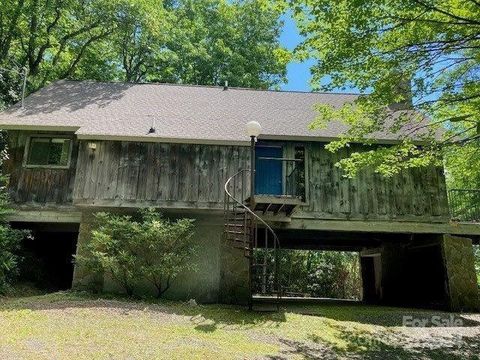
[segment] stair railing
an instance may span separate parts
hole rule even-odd
[[[259,216],[245,204],[246,196],[247,175],[250,173],[250,169],[242,169],[229,178],[226,182],[224,187],[225,191],[224,208],[225,224],[228,224],[229,211],[234,211],[235,206],[243,209],[246,213],[250,215],[251,222],[249,245],[245,236],[245,248],[247,244],[250,252],[249,261],[250,261],[249,278],[249,289],[250,293],[249,308],[252,309],[253,289],[253,281],[252,277],[253,269],[252,263],[254,255],[254,251],[258,246],[258,223],[261,223],[265,229],[265,234],[264,245],[266,250],[268,247],[268,234],[270,234],[273,240],[273,248],[275,260],[274,275],[275,291],[278,303],[281,297],[280,276],[279,257],[280,243],[278,237],[273,229]],[[266,271],[267,254],[265,252],[264,262],[262,271]],[[263,291],[266,291],[266,283],[261,284]],[[249,200],[253,201],[253,195],[252,193]]]

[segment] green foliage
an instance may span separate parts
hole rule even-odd
[[[170,283],[180,272],[189,270],[194,272],[195,268],[190,261],[195,252],[193,241],[194,225],[191,219],[168,220],[151,208],[140,212],[139,220],[127,215],[119,215],[102,212],[96,214],[97,227],[92,232],[92,239],[87,245],[87,255],[77,256],[76,261],[94,271],[105,272],[115,281],[122,286],[128,295],[133,295],[134,287],[142,280],[146,280],[156,287],[158,298],[170,287]]]
[[[25,232],[11,228],[7,223],[1,223],[0,226],[0,294],[4,293],[15,280],[19,273],[19,264],[21,260],[18,254],[22,240],[25,235]]]
[[[177,0],[107,0],[67,1],[23,0],[2,2],[0,9],[0,108],[19,100],[22,88],[22,73],[24,68],[28,69],[28,92],[34,91],[55,80],[66,78],[139,82],[152,81],[209,85],[218,85],[228,80],[231,86],[267,88],[276,85],[285,80],[287,64],[291,54],[280,45],[278,39],[281,27],[280,11],[267,0]]]
[[[477,282],[480,288],[480,245],[474,245],[473,248],[474,250],[475,266],[476,271],[477,275]]]
[[[281,254],[282,284],[287,292],[307,294],[311,296],[318,297],[340,298],[347,299],[359,299],[361,286],[359,271],[358,253],[323,251],[283,250]]]
[[[5,185],[7,180],[4,176],[0,174],[0,294],[4,293],[15,280],[19,273],[19,266],[21,259],[19,252],[22,239],[29,234],[28,232],[11,228],[10,224],[6,221],[6,216],[11,212],[9,204],[9,200]],[[0,144],[3,139],[3,134],[0,134]],[[0,157],[0,169],[2,160],[4,155]]]
[[[297,57],[318,60],[312,69],[314,87],[329,90],[353,87],[370,95],[360,97],[352,104],[336,107],[329,105],[319,105],[317,118],[312,125],[313,129],[324,126],[330,121],[338,120],[347,124],[350,129],[339,139],[328,146],[332,152],[353,142],[373,143],[372,135],[381,131],[395,134],[402,141],[398,145],[378,148],[374,153],[358,154],[338,164],[346,170],[346,176],[354,176],[358,168],[371,166],[379,173],[389,177],[405,168],[420,167],[439,164],[445,155],[457,158],[458,153],[470,154],[469,159],[478,153],[480,134],[479,112],[480,108],[480,3],[476,1],[440,0],[375,1],[325,0],[290,0],[281,2],[290,5],[305,40],[296,50]],[[454,164],[450,168],[453,177],[462,177],[462,172],[468,170],[464,164]],[[411,136],[423,142],[422,147],[413,146],[410,140]],[[472,168],[470,178],[478,178],[480,167]],[[438,142],[439,131],[440,127],[444,134]]]

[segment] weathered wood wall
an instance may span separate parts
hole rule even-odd
[[[50,204],[71,204],[76,168],[76,160],[78,148],[78,142],[73,140],[72,159],[69,169],[38,168],[27,168],[23,167],[23,160],[25,148],[29,136],[37,134],[49,134],[46,132],[9,131],[8,134],[9,159],[5,162],[6,172],[10,175],[9,182],[9,192],[13,202],[19,204],[37,204],[41,205]]]
[[[249,148],[237,146],[122,142],[118,141],[96,141],[97,147],[95,151],[88,149],[88,141],[75,141],[70,169],[23,168],[22,163],[27,137],[33,133],[10,131],[10,159],[7,164],[11,174],[10,191],[16,203],[53,204],[69,204],[97,206],[151,206],[181,208],[223,208],[224,184],[228,177],[243,168],[249,168]],[[315,142],[285,144],[285,157],[293,157],[295,145],[306,145],[306,204],[295,212],[294,217],[329,219],[423,221],[427,222],[445,221],[449,218],[445,181],[442,169],[436,168],[408,170],[390,179],[385,179],[371,171],[364,171],[355,179],[344,178],[340,169],[333,165],[341,158],[348,156],[350,152],[361,150],[361,146],[353,146],[336,154],[332,154],[323,148],[325,144]]]
[[[364,220],[373,219],[411,221],[446,221],[449,217],[448,204],[445,180],[442,168],[410,169],[390,179],[386,179],[372,171],[362,171],[355,179],[348,179],[342,176],[342,170],[334,166],[336,162],[353,152],[362,150],[361,146],[357,145],[333,154],[324,149],[324,143],[306,143],[306,153],[307,205],[295,214],[299,217],[312,217],[328,219],[360,219]],[[291,148],[293,144],[286,147],[287,151]]]
[[[96,141],[97,149],[93,152],[87,148],[87,142],[81,141],[80,145],[74,194],[74,203],[107,206],[159,206],[197,208],[223,208],[224,192],[224,184],[229,177],[239,170],[247,167],[249,156],[249,147],[183,144],[141,143],[110,141]]]

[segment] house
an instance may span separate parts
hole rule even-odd
[[[324,145],[345,131],[344,125],[332,121],[326,129],[311,131],[308,126],[315,116],[313,104],[328,103],[337,106],[353,101],[358,95],[344,94],[287,92],[184,85],[107,83],[80,81],[58,81],[27,97],[24,106],[16,105],[0,114],[0,127],[8,131],[10,157],[6,165],[10,174],[9,189],[17,211],[11,217],[12,223],[33,228],[41,246],[48,246],[48,262],[60,262],[54,254],[79,251],[89,239],[95,211],[129,212],[152,205],[171,217],[186,216],[197,219],[196,240],[200,246],[197,273],[181,275],[165,295],[171,298],[193,298],[205,302],[247,303],[259,295],[281,296],[283,286],[277,282],[279,267],[274,255],[278,248],[358,251],[360,255],[364,302],[428,306],[437,305],[454,310],[474,310],[480,307],[471,245],[480,239],[480,225],[451,221],[443,168],[408,169],[392,179],[385,179],[371,171],[364,171],[355,179],[344,178],[335,164],[340,158],[367,147],[357,143],[335,155],[325,150]],[[63,287],[92,287],[111,291],[116,289],[109,279],[92,275],[78,266],[70,271],[63,261],[54,271],[64,274]],[[253,151],[244,124],[256,120],[263,128]],[[394,144],[398,135],[378,132],[374,137],[379,144]],[[254,180],[250,171],[252,158],[256,170]]]

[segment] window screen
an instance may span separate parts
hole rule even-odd
[[[69,166],[69,160],[71,143],[71,139],[42,137],[31,137],[29,146],[26,165],[49,166]]]

